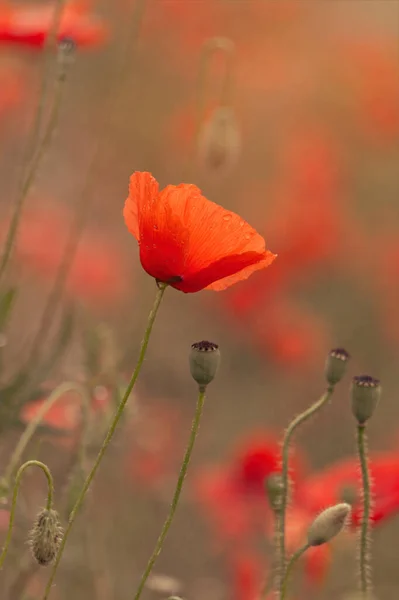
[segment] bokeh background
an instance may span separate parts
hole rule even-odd
[[[132,597],[168,508],[195,404],[197,391],[188,370],[188,352],[192,342],[207,338],[220,344],[223,365],[211,388],[185,494],[172,531],[144,595],[150,600],[176,593],[190,600],[254,600],[271,565],[270,513],[263,495],[236,489],[230,482],[233,475],[252,485],[251,456],[263,476],[277,469],[278,439],[291,418],[322,394],[324,361],[331,347],[344,347],[350,352],[349,375],[368,373],[383,381],[383,400],[370,426],[370,453],[387,452],[398,464],[385,478],[399,482],[398,382],[399,326],[399,6],[398,0],[79,0],[68,5],[59,33],[77,40],[76,57],[67,71],[56,129],[25,202],[13,257],[0,291],[18,290],[1,341],[2,393],[6,406],[1,427],[1,462],[5,465],[22,429],[52,389],[66,379],[84,384],[92,397],[90,442],[86,458],[89,465],[100,442],[118,393],[132,372],[156,283],[141,269],[136,244],[121,217],[131,172],[150,170],[162,186],[183,181],[198,184],[206,197],[238,213],[256,228],[279,259],[268,269],[222,293],[202,292],[191,296],[169,289],[156,324],[145,364],[125,418],[79,518],[52,593],[55,599],[111,600]],[[30,31],[47,33],[52,2],[0,2],[0,229],[4,240],[22,176],[46,64],[51,66],[44,116],[49,115],[58,59]],[[300,479],[355,454],[354,425],[348,402],[349,377],[339,385],[330,405],[297,436]],[[61,517],[68,516],[68,491],[81,429],[79,396],[70,393],[50,411],[24,455],[41,459],[53,468]],[[0,576],[3,600],[41,599],[48,572],[35,566],[24,541],[46,491],[39,474],[31,474],[23,484],[13,549]],[[293,598],[338,599],[356,586],[355,534],[347,533],[328,558],[324,556],[295,578]],[[375,529],[373,559],[377,598],[387,600],[398,597],[397,544],[399,528],[394,511]],[[226,67],[231,69],[232,83],[222,107],[231,111],[221,161],[212,159],[209,128],[223,92]],[[50,320],[42,322],[59,268],[72,238],[73,262]],[[203,46],[215,37],[229,50],[206,54]],[[9,390],[23,371],[29,383]],[[207,78],[201,85],[200,68],[205,63]],[[299,529],[312,517],[301,513]],[[270,452],[256,454],[264,442]],[[5,503],[2,528],[8,523]]]

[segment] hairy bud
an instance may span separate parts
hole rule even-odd
[[[203,341],[192,344],[189,360],[191,374],[194,380],[199,384],[200,388],[205,388],[214,379],[220,363],[220,351],[217,344],[207,341]]]
[[[37,516],[29,537],[29,542],[33,556],[40,565],[45,566],[50,565],[55,558],[61,542],[63,534],[63,530],[60,523],[58,513],[54,510],[43,509]]]
[[[330,385],[334,385],[340,381],[345,374],[347,367],[347,363],[350,357],[347,351],[342,348],[338,348],[330,351],[327,358],[325,366],[325,377],[327,381]]]
[[[362,425],[372,416],[379,401],[381,393],[381,388],[379,380],[367,375],[361,375],[353,378],[351,390],[352,411],[359,424]]]
[[[311,525],[308,530],[308,544],[311,546],[317,546],[328,542],[338,534],[343,529],[351,511],[350,505],[345,503],[341,503],[326,509],[318,515]]]

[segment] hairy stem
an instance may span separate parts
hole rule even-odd
[[[11,506],[9,524],[5,542],[0,557],[0,569],[2,566],[7,554],[12,535],[12,532],[14,523],[17,498],[22,476],[26,469],[35,466],[42,469],[47,479],[48,485],[47,501],[46,506],[47,510],[51,510],[53,503],[54,488],[52,475],[48,467],[42,462],[34,460],[30,460],[23,464],[19,469],[16,475],[14,484],[12,501]]]
[[[281,591],[281,600],[285,600],[288,586],[289,579],[293,568],[296,563],[301,556],[307,551],[310,546],[307,544],[305,544],[292,555],[288,563],[282,580]]]
[[[139,600],[143,591],[146,582],[151,572],[160,553],[176,512],[183,487],[185,477],[187,472],[195,442],[198,432],[205,399],[205,391],[200,389],[198,397],[195,415],[192,423],[191,432],[187,448],[183,460],[176,486],[172,501],[168,515],[164,523],[163,527],[152,554],[148,562],[139,584],[134,600]]]
[[[370,535],[369,531],[370,521],[370,508],[371,500],[370,479],[368,467],[367,452],[366,425],[357,425],[357,446],[361,471],[363,496],[363,512],[360,530],[359,557],[360,579],[360,586],[361,592],[364,598],[368,598],[371,591],[370,566]]]
[[[64,551],[65,546],[76,518],[77,514],[83,503],[89,488],[96,474],[105,453],[113,437],[125,407],[139,375],[144,361],[150,337],[157,313],[167,285],[160,283],[153,307],[149,315],[147,324],[140,350],[139,358],[129,383],[113,418],[108,432],[92,468],[89,473],[72,509],[66,529],[59,549],[57,553],[43,597],[43,600],[47,600],[49,596],[54,579]]]
[[[297,416],[290,424],[287,429],[283,440],[282,455],[282,479],[281,504],[278,513],[278,519],[277,528],[278,538],[277,542],[278,548],[278,574],[277,589],[280,589],[280,600],[282,600],[282,582],[284,578],[286,565],[285,529],[286,525],[286,514],[288,494],[289,478],[289,456],[290,442],[293,435],[297,428],[310,418],[328,402],[334,390],[334,386],[330,385],[318,401],[317,401],[306,410]]]

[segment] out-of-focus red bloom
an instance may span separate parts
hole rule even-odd
[[[8,113],[10,109],[14,108],[23,98],[24,84],[22,80],[22,75],[19,76],[18,71],[11,64],[5,63],[0,64],[0,87],[2,91],[0,102],[0,119],[4,115]]]
[[[354,108],[353,113],[354,119],[358,121],[363,131],[375,141],[391,142],[397,140],[399,135],[399,81],[397,37],[393,36],[393,44],[381,39],[356,42],[340,41],[337,57],[339,61],[339,71],[352,95]]]
[[[251,341],[256,348],[276,363],[288,367],[306,366],[312,367],[329,345],[329,336],[325,322],[314,314],[308,313],[293,304],[288,305],[284,298],[277,299],[267,310],[268,318],[260,316],[249,328]]]
[[[59,397],[46,413],[41,422],[41,423],[69,436],[77,430],[81,423],[83,406],[81,395],[72,390],[64,393],[60,398]],[[91,409],[94,414],[104,413],[110,405],[110,395],[106,389],[102,387],[97,389],[91,401]],[[28,423],[36,418],[47,398],[45,398],[33,401],[24,405],[21,411],[20,418],[24,423]]]
[[[184,431],[184,425],[181,413],[169,404],[164,404],[159,401],[147,402],[143,404],[138,403],[137,411],[130,423],[131,433],[129,437],[131,448],[127,455],[126,462],[126,468],[132,481],[147,488],[157,489],[162,488],[171,475],[175,473],[176,467],[180,462],[183,449],[183,439],[175,432]]]
[[[231,285],[248,277],[255,271],[269,266],[276,256],[266,249],[264,239],[247,223],[237,215],[206,199],[197,187],[190,184],[170,185],[160,192],[158,184],[151,174],[136,172],[130,179],[129,196],[124,207],[124,216],[128,228],[139,242],[141,263],[146,272],[158,280],[167,283],[184,292],[196,292],[205,288],[220,291]]]
[[[86,230],[79,244],[66,285],[68,292],[74,297],[89,303],[93,306],[106,306],[121,298],[126,290],[126,269],[124,256],[111,241],[99,232]],[[69,227],[74,216],[65,208],[50,206],[46,209],[44,205],[33,210],[26,211],[18,232],[15,256],[21,266],[39,276],[52,279],[55,275],[65,250]],[[0,231],[4,240],[9,223],[0,223]]]
[[[229,560],[229,568],[230,572],[229,579],[232,583],[232,599],[237,600],[258,600],[259,596],[259,592],[262,586],[262,582],[266,575],[266,567],[265,562],[258,555],[248,552],[244,554],[233,555]]]
[[[0,4],[0,43],[15,43],[38,47],[42,47],[51,28],[54,14],[54,5],[37,3],[33,5],[29,4],[16,6],[5,3]],[[103,44],[108,37],[108,32],[104,22],[90,13],[90,2],[81,0],[67,4],[63,11],[57,36],[58,39],[67,38],[72,38],[79,47],[96,47]]]
[[[315,515],[328,506],[338,503],[347,497],[353,500],[352,524],[356,526],[360,522],[362,510],[361,505],[361,483],[357,459],[350,458],[343,460],[320,472],[311,475],[303,481],[299,491],[298,503]],[[399,455],[396,451],[378,454],[373,454],[370,458],[370,470],[373,501],[371,512],[371,522],[375,524],[399,512]]]
[[[265,490],[265,479],[271,475],[281,471],[281,449],[278,438],[269,432],[258,431],[240,442],[233,451],[228,461],[224,464],[204,469],[198,474],[195,483],[195,499],[205,510],[206,517],[211,520],[213,529],[217,534],[220,543],[230,542],[234,541],[239,544],[246,540],[251,540],[264,530],[267,521],[272,519]],[[305,461],[296,451],[291,457],[290,470],[293,481],[293,496],[296,496],[296,484],[303,475]]]

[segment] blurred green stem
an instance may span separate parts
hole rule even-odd
[[[286,522],[286,514],[288,493],[289,477],[289,456],[290,442],[293,435],[297,428],[310,418],[328,402],[334,390],[334,386],[329,385],[321,398],[293,420],[288,427],[283,440],[282,455],[282,478],[281,505],[277,515],[277,548],[278,556],[277,575],[278,579],[276,588],[280,590],[280,600],[282,600],[282,584],[285,575],[286,561],[285,532]]]
[[[285,600],[290,576],[292,570],[294,566],[300,557],[308,550],[310,546],[306,544],[296,551],[291,557],[287,565],[287,567],[282,580],[281,593],[281,600]]]
[[[108,432],[91,470],[88,475],[75,503],[70,514],[69,521],[67,526],[59,549],[43,596],[43,600],[47,600],[49,596],[54,579],[63,554],[64,549],[70,533],[78,512],[82,505],[86,496],[88,490],[96,474],[105,453],[112,439],[122,415],[125,407],[139,375],[143,364],[150,337],[157,313],[167,286],[167,284],[158,284],[158,289],[153,307],[149,315],[147,324],[140,350],[139,358],[129,383],[113,418]]]
[[[46,508],[48,510],[52,509],[54,490],[53,479],[49,468],[42,462],[34,460],[30,460],[23,464],[19,469],[16,475],[14,484],[8,531],[6,538],[0,557],[0,570],[6,557],[9,546],[11,540],[16,508],[17,498],[22,476],[26,469],[35,466],[43,470],[48,482],[48,490]]]
[[[360,531],[359,558],[360,578],[360,587],[362,595],[365,599],[368,598],[371,590],[370,569],[370,536],[369,532],[370,518],[370,507],[371,499],[370,480],[367,457],[367,449],[366,426],[358,424],[357,429],[357,446],[361,471],[363,496],[363,512]]]
[[[82,397],[82,401],[87,411],[90,405],[90,400],[84,388],[76,383],[70,382],[64,382],[55,389],[43,403],[34,419],[29,423],[19,439],[18,443],[13,452],[7,466],[1,485],[7,490],[9,486],[11,478],[13,475],[24,451],[44,417],[54,404],[68,391],[74,391]]]
[[[147,580],[162,549],[165,540],[173,520],[178,505],[187,471],[190,461],[194,445],[198,432],[205,399],[205,390],[200,390],[198,396],[195,415],[192,423],[191,432],[187,448],[183,460],[178,479],[174,494],[168,515],[165,521],[160,535],[140,581],[139,586],[133,600],[139,600]]]
[[[33,149],[29,151],[28,162],[28,166],[24,171],[23,178],[20,189],[13,208],[10,224],[8,229],[3,251],[0,261],[0,285],[5,274],[9,262],[11,258],[15,241],[24,204],[32,185],[44,155],[51,142],[52,138],[58,119],[61,102],[63,87],[65,80],[65,71],[61,69],[57,75],[54,87],[54,96],[48,122],[41,140],[39,139],[45,101],[47,84],[43,85],[34,127]],[[51,29],[49,35],[55,37],[62,11],[63,3],[58,0],[54,15],[53,24]],[[47,68],[44,77],[48,77]]]

